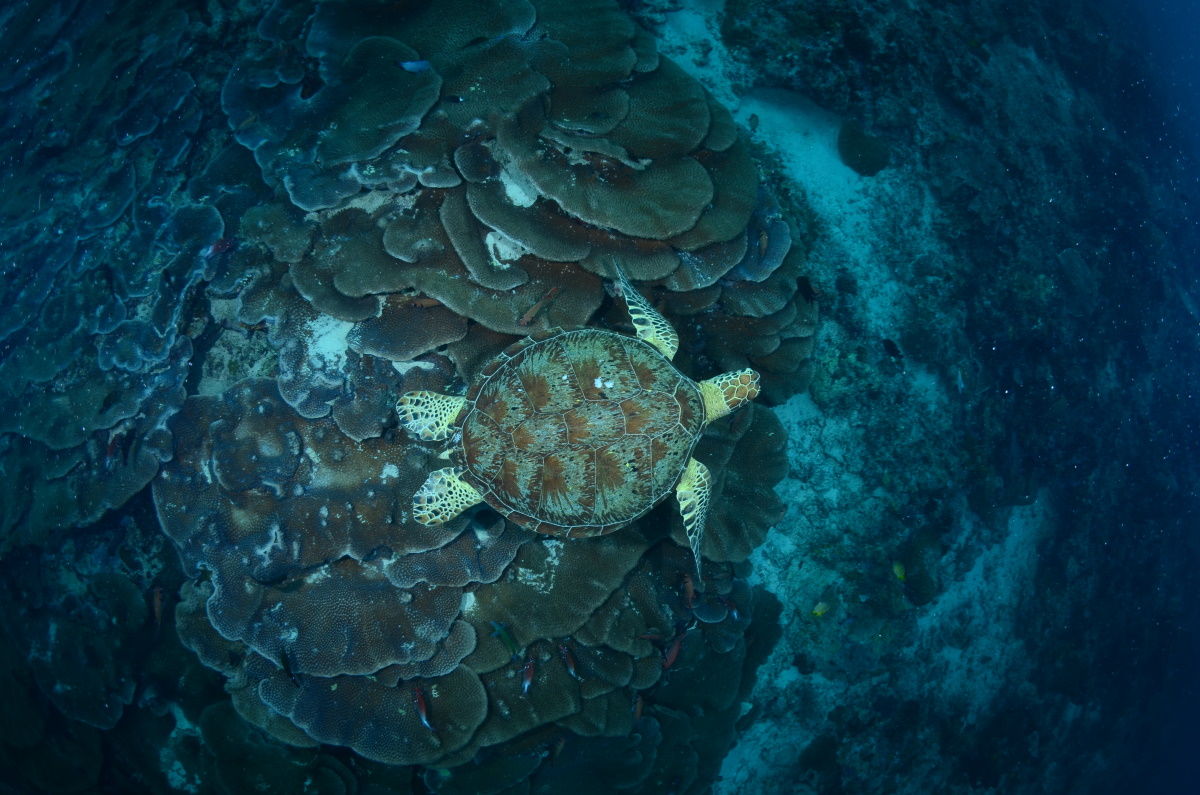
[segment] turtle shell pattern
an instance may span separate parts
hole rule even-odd
[[[522,526],[553,536],[586,537],[609,533],[640,517],[672,492],[705,425],[705,409],[698,387],[652,346],[639,339],[595,328],[553,329],[530,336],[508,348],[486,367],[468,394],[460,416],[462,478],[476,488],[493,508]]]

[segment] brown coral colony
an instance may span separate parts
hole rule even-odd
[[[816,307],[796,292],[801,256],[729,113],[610,1],[579,3],[318,3],[303,26],[275,16],[259,27],[263,40],[230,72],[221,98],[233,135],[252,155],[274,197],[233,217],[243,249],[263,254],[236,294],[238,322],[265,325],[278,357],[277,373],[188,400],[174,422],[175,454],[154,484],[157,513],[191,575],[208,574],[180,606],[180,635],[205,663],[225,674],[237,713],[283,742],[341,744],[374,761],[471,772],[500,743],[550,748],[558,738],[641,737],[646,786],[678,777],[669,745],[689,742],[688,709],[724,721],[748,660],[746,630],[764,599],[745,584],[746,558],[759,542],[778,506],[771,489],[782,475],[782,431],[768,410],[747,411],[735,427],[706,413],[705,379],[732,370],[714,393],[731,408],[763,394],[776,402],[806,387]],[[468,475],[506,518],[471,503],[430,523],[408,501],[438,464],[437,452],[392,409],[402,393],[455,393],[470,385],[473,411],[460,428]],[[680,331],[684,345],[660,356],[604,286],[621,272],[638,285],[636,299]],[[694,508],[712,517],[703,543],[694,533],[682,490],[683,520],[649,510],[675,486],[694,452]],[[731,683],[715,695],[653,694],[668,678],[700,677],[707,664]],[[534,536],[548,517],[562,517],[557,536],[598,535],[625,525],[628,531],[582,541]],[[564,334],[586,335],[591,357],[567,351]],[[520,776],[555,776],[539,755]],[[683,576],[697,585],[685,601],[676,594]],[[507,347],[518,359],[484,368]],[[298,50],[318,66],[306,78]],[[457,415],[424,419],[448,428]],[[502,432],[508,447],[486,443]]]

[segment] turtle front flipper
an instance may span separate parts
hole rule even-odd
[[[730,413],[758,396],[760,375],[755,371],[748,368],[742,370],[725,373],[703,381],[698,384],[704,402],[707,423]]]
[[[676,489],[676,494],[683,522],[694,556],[697,577],[694,582],[700,583],[701,549],[705,526],[708,503],[711,490],[711,474],[707,467],[694,458],[690,458]]]
[[[666,319],[633,287],[620,269],[614,265],[617,275],[617,284],[626,301],[629,314],[638,337],[653,346],[668,360],[672,360],[678,348],[678,336]]]
[[[424,441],[440,441],[449,437],[455,422],[465,402],[465,398],[421,390],[409,392],[400,397],[396,407],[401,425]]]
[[[424,483],[413,496],[413,518],[418,522],[425,525],[439,525],[453,518],[469,507],[482,501],[483,497],[476,489],[461,479],[462,467],[449,467],[432,472]]]

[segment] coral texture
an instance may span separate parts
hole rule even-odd
[[[0,564],[25,569],[6,586],[16,607],[3,621],[27,667],[12,677],[37,697],[18,709],[42,716],[51,708],[105,732],[165,738],[153,762],[120,741],[123,769],[150,770],[163,791],[215,780],[228,791],[379,788],[465,791],[484,779],[527,790],[587,779],[595,791],[705,788],[713,779],[757,667],[774,641],[774,597],[749,588],[747,555],[776,517],[777,430],[767,409],[689,436],[680,447],[709,462],[716,486],[702,582],[672,508],[651,509],[623,532],[588,540],[539,538],[482,505],[435,529],[411,520],[411,499],[443,451],[398,429],[395,400],[410,389],[462,394],[497,353],[523,337],[570,325],[628,333],[628,316],[605,288],[620,268],[675,323],[686,343],[673,363],[691,379],[754,366],[772,402],[806,388],[816,307],[798,292],[802,240],[761,180],[747,135],[706,89],[666,55],[615,3],[276,1],[253,16],[220,3],[184,10],[140,0],[128,4],[38,3],[16,10],[0,36],[18,64],[1,85],[9,104],[3,157],[36,166],[8,182],[0,214],[25,262],[4,262],[0,323]],[[80,732],[55,753],[78,760],[57,783],[53,753],[22,760],[21,775],[41,789],[89,788],[100,774],[99,732]],[[29,547],[90,538],[53,554]],[[656,415],[611,401],[604,410]],[[743,517],[739,499],[764,506]]]

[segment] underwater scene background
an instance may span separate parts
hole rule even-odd
[[[1188,793],[1198,771],[1196,458],[1200,288],[1196,264],[1197,102],[1189,6],[993,0],[917,3],[714,0],[272,0],[29,0],[0,7],[0,683],[0,793]],[[474,396],[506,348],[559,327],[587,326],[631,337],[645,326],[621,277],[677,332],[680,385],[751,367],[759,374],[757,399],[691,437],[669,436],[682,408],[606,395],[644,376],[635,359],[576,363],[552,357],[494,393],[547,395],[523,428],[576,451],[580,433],[612,440],[562,492],[591,507],[633,501],[636,521],[594,538],[540,533],[496,493],[440,525],[420,522],[412,500],[448,450],[469,463],[487,447],[472,432],[422,439],[396,405],[410,391]],[[690,452],[711,474],[701,537],[691,531],[688,496],[643,496]],[[552,493],[551,471],[521,474],[522,435],[510,433],[492,462],[532,506]],[[593,399],[606,401],[583,421],[562,385]]]

